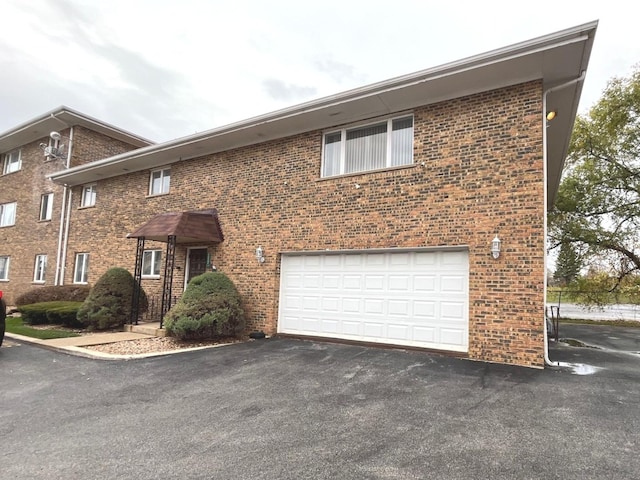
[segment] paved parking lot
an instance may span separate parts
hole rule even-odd
[[[0,348],[0,477],[16,479],[146,479],[171,478],[272,479],[469,479],[541,479],[640,478],[639,434],[640,415],[640,361],[631,354],[627,359],[636,369],[603,368],[590,375],[575,375],[569,370],[538,370],[480,363],[413,352],[283,339],[273,339],[163,357],[126,361],[103,361],[71,356],[25,344]]]

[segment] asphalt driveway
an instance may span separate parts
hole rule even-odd
[[[168,478],[239,479],[539,479],[640,478],[640,370],[602,369],[590,375],[574,375],[568,370],[537,370],[480,363],[411,352],[283,339],[273,339],[163,357],[126,361],[102,361],[71,356],[24,344],[0,348],[0,477],[15,479],[149,479]]]

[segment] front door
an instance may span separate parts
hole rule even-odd
[[[206,248],[196,248],[194,249],[189,249],[188,262],[187,283],[194,277],[206,272],[208,255],[208,252]]]

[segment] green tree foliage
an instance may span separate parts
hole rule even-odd
[[[130,319],[133,289],[136,283],[130,272],[123,268],[116,267],[108,270],[95,284],[78,312],[78,319],[86,328],[99,330],[122,327]],[[148,302],[145,292],[141,288],[139,308],[143,313],[148,307]]]
[[[167,314],[164,320],[164,325],[169,335],[182,339],[199,339],[237,336],[243,331],[245,324],[244,313],[241,306],[241,298],[234,284],[227,276],[220,272],[208,272],[193,278],[189,283],[186,290],[180,300]]]
[[[554,278],[561,286],[565,286],[576,280],[582,267],[580,259],[572,243],[565,243],[561,245],[556,264],[556,269],[554,274]]]
[[[581,252],[586,265],[595,260],[607,263],[609,272],[618,280],[609,288],[616,289],[627,275],[640,270],[640,69],[636,69],[628,78],[615,78],[610,81],[601,98],[586,115],[577,117],[565,170],[554,207],[549,216],[549,235],[553,247],[571,243]]]

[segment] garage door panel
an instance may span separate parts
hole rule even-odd
[[[361,313],[361,298],[343,298],[342,305],[342,311],[348,313]]]
[[[388,288],[392,291],[398,291],[405,292],[410,289],[411,283],[411,277],[408,275],[391,275],[388,277],[389,281]]]
[[[413,328],[413,338],[416,342],[427,343],[435,344],[436,342],[435,336],[436,332],[436,327],[417,326]]]
[[[383,290],[385,285],[384,284],[385,277],[382,275],[377,275],[367,275],[365,278],[365,289],[369,291],[378,291],[378,292]]]
[[[391,316],[402,316],[407,317],[410,313],[410,302],[407,300],[388,300],[388,314]]]
[[[456,329],[440,328],[440,343],[444,344],[453,345],[460,345],[463,341],[465,333],[462,329]]]
[[[353,275],[347,274],[349,275],[344,275],[343,280],[343,288],[349,290],[361,290],[362,286],[362,275]]]
[[[369,314],[380,314],[380,315],[384,314],[384,306],[385,302],[381,299],[365,299],[364,304],[364,313]]]
[[[363,336],[372,338],[373,339],[382,339],[385,337],[384,333],[385,329],[385,325],[382,323],[366,321],[363,324]]]
[[[363,341],[380,342],[461,351],[468,351],[468,252],[448,251],[384,252],[368,253],[356,253],[300,255],[282,255],[281,297],[278,332],[334,337]]]
[[[414,275],[414,291],[419,292],[436,292],[437,277],[434,275]]]
[[[387,337],[393,340],[401,340],[399,341],[405,340],[409,337],[410,333],[410,329],[407,325],[397,324],[388,324]]]
[[[327,274],[322,277],[322,288],[327,289],[336,289],[336,290],[340,288],[340,275],[336,274]]]

